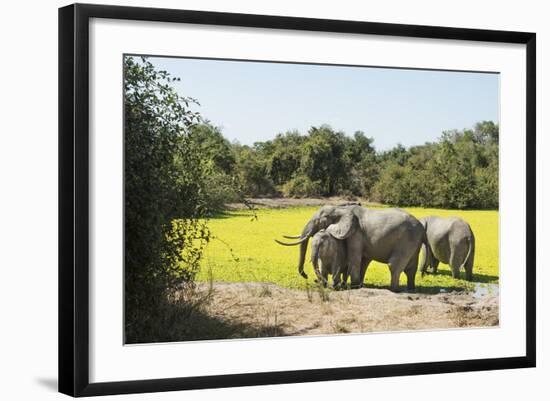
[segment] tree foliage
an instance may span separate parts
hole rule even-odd
[[[376,152],[372,139],[359,130],[351,137],[326,125],[311,128],[305,135],[292,131],[277,135],[274,139],[249,146],[226,142],[223,148],[216,146],[216,154],[221,157],[220,152],[226,152],[226,158],[236,161],[224,173],[233,178],[232,185],[241,189],[241,194],[251,197],[280,195],[293,197],[330,196],[361,197],[391,205],[454,208],[464,209],[473,208],[489,209],[498,208],[498,125],[488,121],[477,123],[473,129],[445,131],[437,142],[406,148],[400,144],[385,152]]]
[[[174,80],[164,71],[158,71],[148,60],[126,57],[124,61],[125,151],[125,315],[126,333],[130,341],[134,333],[145,331],[167,298],[169,291],[192,282],[198,268],[203,249],[211,236],[202,217],[207,213],[209,206],[204,196],[208,167],[198,141],[193,140],[193,126],[200,122],[200,116],[189,109],[194,99],[178,95],[171,85]]]
[[[473,130],[451,131],[444,132],[438,142],[406,149],[398,147],[380,155],[381,162],[381,175],[375,186],[375,199],[384,203],[396,205],[425,206],[445,208],[470,209],[498,209],[498,126],[492,122],[477,123]]]

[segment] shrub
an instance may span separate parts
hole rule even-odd
[[[127,56],[124,60],[125,153],[125,330],[127,342],[135,342],[145,338],[151,339],[158,330],[162,330],[163,314],[172,291],[183,286],[192,286],[202,252],[210,237],[205,221],[201,219],[209,210],[204,198],[205,170],[201,154],[189,139],[189,128],[201,119],[188,108],[194,99],[182,97],[171,87],[172,78],[165,71],[158,71],[144,57],[140,60]]]
[[[282,191],[285,196],[292,197],[306,197],[310,196],[315,197],[322,195],[322,187],[320,181],[313,181],[305,175],[298,175],[283,185]]]
[[[214,171],[206,177],[205,184],[206,188],[204,196],[210,212],[217,212],[222,211],[227,203],[242,202],[243,200],[243,196],[239,189],[239,184],[236,177],[218,171]]]

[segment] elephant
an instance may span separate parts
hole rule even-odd
[[[311,250],[311,261],[313,265],[315,273],[318,277],[318,281],[326,287],[328,283],[328,275],[331,274],[334,288],[339,288],[342,281],[342,275],[344,275],[344,282],[347,281],[347,260],[345,242],[344,240],[338,240],[328,233],[325,229],[322,229],[312,237]],[[319,260],[321,263],[321,271],[319,271]]]
[[[347,276],[351,276],[351,288],[361,288],[369,264],[372,260],[388,264],[391,274],[390,289],[398,292],[400,274],[405,272],[407,279],[407,290],[415,290],[415,277],[418,267],[418,258],[421,245],[426,242],[425,230],[417,219],[403,210],[391,208],[380,210],[374,210],[356,205],[349,206],[324,206],[306,223],[300,236],[284,236],[285,238],[300,239],[296,242],[288,243],[276,240],[279,244],[289,246],[300,245],[300,250],[298,270],[303,277],[308,278],[303,269],[309,238],[324,228],[330,235],[339,240],[345,240],[348,264]]]
[[[453,278],[459,278],[459,272],[463,267],[466,273],[466,278],[469,282],[473,280],[473,267],[475,252],[475,238],[472,230],[469,224],[460,218],[456,217],[445,218],[434,216],[430,216],[419,219],[425,229],[428,243],[423,247],[425,252],[422,252],[422,274],[426,273],[429,264],[432,268],[433,273],[437,273],[437,268],[440,262],[448,264],[451,268]]]

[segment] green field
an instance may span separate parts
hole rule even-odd
[[[274,242],[273,238],[281,238],[281,234],[298,235],[301,231],[303,226],[320,207],[298,207],[282,209],[260,209],[255,212],[257,220],[251,211],[231,211],[209,220],[209,226],[214,237],[207,247],[198,277],[199,281],[208,280],[210,276],[214,281],[239,282],[269,282],[290,288],[306,288],[306,282],[313,283],[314,274],[309,258],[309,246],[305,269],[310,279],[306,281],[297,273],[299,247],[282,247]],[[460,216],[470,224],[476,238],[476,249],[474,269],[474,281],[485,283],[498,283],[499,252],[498,247],[498,211],[471,211],[416,208],[404,208],[418,218],[429,215],[448,216]],[[426,275],[422,278],[418,272],[416,283],[418,291],[425,292],[437,291],[441,288],[453,289],[470,288],[471,284],[461,279],[452,279],[448,265],[440,264],[438,275]],[[390,278],[387,265],[373,262],[369,265],[364,284],[370,287],[388,287]],[[407,284],[404,273],[401,278],[401,285]]]

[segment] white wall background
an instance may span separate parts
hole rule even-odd
[[[0,115],[2,119],[0,136],[0,398],[8,400],[39,400],[60,399],[65,396],[56,393],[57,377],[57,8],[69,3],[55,0],[43,1],[28,0],[3,4],[0,22]],[[393,399],[404,397],[408,400],[444,400],[517,398],[544,399],[548,392],[545,381],[550,375],[545,307],[550,306],[550,297],[544,293],[542,283],[549,278],[545,270],[545,259],[550,256],[549,237],[550,215],[542,209],[549,200],[550,192],[543,179],[550,171],[550,159],[544,160],[544,149],[550,146],[550,140],[542,134],[549,129],[550,119],[544,112],[550,105],[550,82],[544,71],[549,69],[550,45],[550,27],[545,2],[532,0],[517,2],[463,0],[455,3],[428,0],[379,2],[292,0],[262,1],[245,0],[127,1],[108,0],[111,4],[179,8],[309,17],[525,31],[537,32],[537,53],[538,209],[538,368],[532,369],[361,380],[156,394],[123,396],[127,399],[169,400],[185,398],[195,400],[232,399],[249,400],[276,400],[301,396],[322,400],[352,398],[367,399]]]

